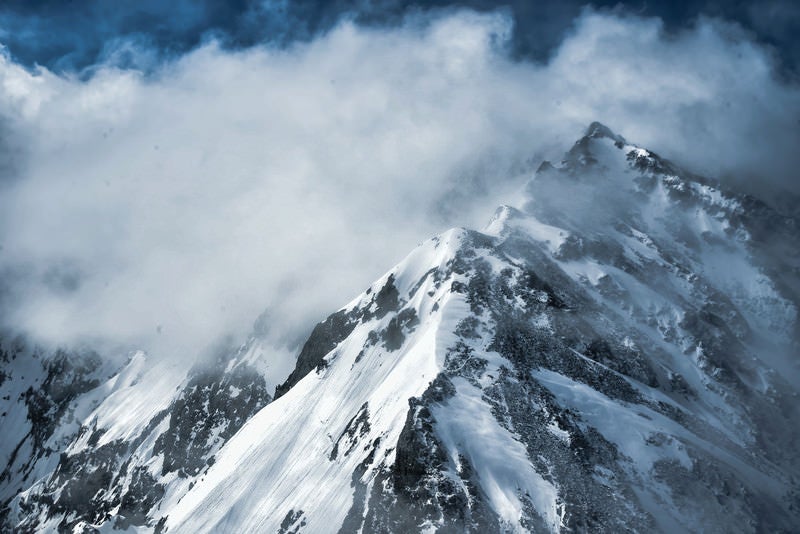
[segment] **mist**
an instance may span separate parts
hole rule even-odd
[[[111,61],[93,66],[88,76],[24,67],[7,54],[0,59],[0,269],[3,324],[45,343],[144,348],[157,357],[187,362],[223,336],[243,339],[260,315],[260,333],[277,346],[296,347],[314,324],[349,301],[420,242],[452,226],[482,227],[499,203],[521,204],[524,183],[543,159],[559,159],[591,121],[599,120],[626,137],[692,169],[768,198],[800,190],[795,170],[800,163],[800,90],[778,75],[775,56],[732,22],[700,18],[692,28],[668,35],[659,19],[584,10],[546,63],[516,59],[509,51],[514,19],[506,12],[447,11],[410,16],[391,28],[366,28],[346,19],[308,42],[282,47],[263,45],[229,51],[213,40],[145,72]],[[153,57],[147,47],[130,41],[125,53]]]

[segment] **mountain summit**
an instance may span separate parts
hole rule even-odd
[[[6,337],[0,361],[3,422],[0,526],[19,531],[264,532],[792,532],[800,526],[800,478],[798,385],[799,222],[752,197],[728,191],[593,123],[558,165],[543,164],[527,186],[524,202],[499,208],[485,230],[452,229],[425,242],[360,295],[315,327],[299,354],[295,370],[272,392],[260,371],[261,349],[256,339],[175,381],[156,379],[140,353],[121,371],[110,370],[93,354],[40,354]]]

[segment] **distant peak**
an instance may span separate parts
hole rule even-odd
[[[539,166],[534,174],[538,174],[551,171],[551,170],[556,169],[555,168],[551,162],[547,160],[544,160]]]
[[[585,133],[585,137],[590,138],[608,138],[612,140],[616,143],[626,144],[625,140],[622,136],[615,134],[610,128],[599,122],[595,121],[590,124]]]
[[[518,209],[508,205],[500,205],[497,209],[487,225],[484,229],[484,233],[491,235],[500,236],[507,230],[509,221],[523,217],[523,213]]]

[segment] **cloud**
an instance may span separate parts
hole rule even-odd
[[[146,73],[99,64],[88,79],[23,68],[7,56],[0,61],[0,127],[5,175],[0,182],[0,263],[5,323],[51,342],[112,342],[127,347],[142,346],[164,357],[190,358],[223,335],[244,336],[265,308],[270,340],[277,344],[297,344],[315,321],[341,306],[428,236],[454,225],[481,226],[499,202],[509,202],[541,159],[558,157],[592,120],[601,120],[619,132],[700,171],[758,181],[758,189],[797,188],[789,171],[796,163],[798,90],[775,79],[771,55],[728,24],[706,19],[681,34],[665,36],[660,21],[586,11],[547,64],[511,60],[508,46],[513,22],[508,15],[458,11],[434,16],[419,14],[392,28],[366,28],[346,21],[311,41],[282,48],[259,46],[231,52],[212,42]],[[136,42],[116,48],[135,54]]]
[[[552,90],[557,87],[565,96],[559,104],[568,116],[586,116],[591,114],[614,127],[628,138],[661,151],[699,173],[721,177],[742,188],[768,197],[780,190],[800,192],[796,169],[800,163],[795,147],[800,143],[800,95],[797,87],[776,80],[774,58],[770,51],[753,43],[738,26],[713,19],[700,19],[694,27],[666,36],[660,19],[615,18],[587,12],[577,23],[572,37],[565,40],[548,68]]]

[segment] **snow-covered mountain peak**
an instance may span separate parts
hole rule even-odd
[[[472,531],[651,530],[671,531],[701,528],[770,530],[795,525],[797,460],[789,445],[798,437],[787,423],[798,416],[791,385],[774,372],[767,345],[780,352],[797,320],[796,305],[753,260],[755,250],[734,198],[684,175],[660,172],[673,167],[648,151],[618,142],[602,132],[577,145],[596,161],[577,161],[584,170],[602,173],[607,181],[575,179],[575,160],[537,174],[528,189],[531,199],[520,209],[502,205],[483,232],[455,229],[424,243],[365,292],[315,328],[279,398],[250,421],[222,452],[204,480],[179,502],[165,524],[174,531],[298,528],[318,533],[337,523],[344,532],[444,530]],[[285,481],[254,495],[247,490],[264,480]],[[290,425],[303,429],[285,436],[275,430]],[[609,160],[597,158],[598,148],[611,151]],[[298,490],[285,487],[288,481],[305,481]]]
[[[615,174],[639,171],[653,174],[689,177],[696,182],[707,183],[703,178],[689,173],[644,147],[629,142],[606,126],[598,122],[593,122],[586,130],[584,135],[578,139],[557,166],[545,160],[538,169],[536,175],[549,173],[555,170],[561,170],[563,177],[570,177],[575,180],[607,180]],[[621,181],[614,186],[625,185]]]
[[[255,337],[178,381],[159,387],[139,355],[111,377],[93,380],[95,364],[77,365],[74,391],[63,399],[53,387],[8,401],[18,419],[57,430],[37,440],[21,435],[5,476],[22,490],[10,487],[4,521],[16,529],[134,529],[145,532],[345,532],[790,531],[800,523],[800,461],[793,445],[798,441],[797,370],[798,295],[795,274],[800,240],[787,219],[767,206],[696,177],[594,122],[558,165],[541,165],[518,207],[500,206],[483,232],[455,228],[426,241],[372,285],[313,329],[288,377],[268,377],[267,350]],[[780,245],[764,237],[764,228],[779,228]],[[15,377],[3,387],[17,394],[23,382]]]

